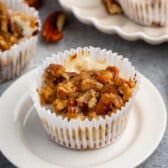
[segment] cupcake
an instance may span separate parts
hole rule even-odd
[[[125,58],[109,51],[100,49],[100,48],[87,47],[85,48],[78,48],[63,52],[46,59],[40,67],[35,72],[30,82],[31,96],[36,110],[43,126],[50,138],[59,144],[69,148],[84,150],[87,149],[95,149],[103,147],[112,143],[122,134],[127,124],[129,116],[129,112],[139,86],[139,76],[129,61]]]
[[[28,63],[34,52],[36,46],[38,33],[39,31],[40,22],[38,18],[38,13],[33,9],[28,7],[25,3],[20,0],[1,0],[0,3],[0,82],[1,82],[12,79],[19,75]]]
[[[167,26],[168,24],[168,1],[166,0],[117,0],[121,6],[124,13],[126,15],[131,19],[136,22],[143,25],[154,26]]]

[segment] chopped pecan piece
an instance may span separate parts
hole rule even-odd
[[[118,67],[114,66],[109,66],[105,69],[107,70],[111,72],[112,72],[113,76],[113,79],[116,80],[117,79],[119,74],[119,70]]]
[[[78,116],[76,112],[75,107],[76,106],[75,103],[75,98],[73,96],[69,96],[68,98],[67,107],[67,116],[68,120],[72,118],[76,118]]]
[[[88,102],[88,108],[90,109],[94,108],[97,102],[97,101],[96,97],[92,97]]]
[[[71,95],[77,91],[77,87],[71,82],[67,82],[63,83],[59,83],[56,89],[56,94],[58,98],[66,98]]]
[[[97,76],[97,80],[102,83],[105,84],[110,83],[112,81],[113,77],[112,73],[110,71],[102,70],[101,72],[100,70],[100,74],[101,75]]]
[[[120,86],[119,85],[118,91],[119,89],[120,94],[124,95],[123,96],[124,101],[129,101],[127,100],[131,97],[132,93],[132,88],[130,88],[128,84],[126,82],[124,83]]]
[[[54,100],[53,104],[54,110],[57,114],[60,114],[61,111],[67,107],[67,99],[62,99],[56,98],[58,99]]]
[[[45,69],[45,73],[48,77],[52,78],[56,78],[62,76],[65,71],[65,69],[62,65],[56,64],[51,64]]]
[[[116,85],[114,84],[107,84],[109,85],[105,85],[102,89],[100,93],[101,95],[107,93],[119,94],[118,93],[118,89]]]
[[[89,109],[94,107],[96,104],[97,103],[96,92],[96,91],[92,89],[83,94],[79,95],[76,101],[77,101],[77,105],[82,108],[86,106],[88,107],[86,108],[90,108]]]
[[[94,89],[98,91],[98,90],[102,89],[103,86],[104,85],[99,82],[93,79],[84,79],[86,80],[82,80],[79,85],[81,91],[87,91],[91,89]]]
[[[96,106],[96,110],[97,114],[101,115],[105,115],[106,114],[110,111],[113,111],[113,106],[114,108],[117,107],[117,109],[120,109],[122,105],[123,107],[124,103],[121,97],[112,93],[109,94],[103,94],[100,99]]]
[[[58,11],[51,13],[46,19],[43,26],[42,34],[45,40],[49,42],[55,42],[61,39],[62,39],[63,35],[61,31],[62,31],[64,25],[65,19],[65,14],[62,12],[56,12]]]

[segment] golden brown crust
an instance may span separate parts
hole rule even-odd
[[[56,78],[59,78],[61,76],[63,76],[61,75],[65,72],[65,68],[61,65],[55,64],[51,64],[46,68],[45,72],[46,78],[51,78],[52,80]]]
[[[107,94],[102,94],[98,103],[96,106],[96,110],[97,114],[102,115],[108,114],[108,112],[113,111],[113,112],[117,110],[115,109],[121,109],[121,108],[124,104],[124,102],[122,98],[122,96],[121,98],[118,94],[110,93],[105,93]]]
[[[123,79],[119,77],[119,69],[113,66],[109,66],[105,69],[101,70],[83,70],[78,73],[74,72],[67,72],[62,65],[50,64],[45,70],[43,77],[43,83],[42,87],[38,91],[40,99],[42,105],[51,104],[53,105],[55,113],[62,115],[70,120],[70,119],[80,117],[87,117],[90,119],[96,118],[98,116],[110,115],[118,109],[122,108],[132,95],[132,92],[135,87],[135,83],[132,79],[128,80]]]
[[[78,114],[77,116],[76,110],[75,107],[76,109],[75,102],[75,97],[74,96],[70,96],[68,97],[67,108],[67,114],[66,115],[69,120],[73,118],[77,118]]]

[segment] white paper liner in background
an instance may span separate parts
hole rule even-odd
[[[154,26],[167,26],[168,24],[168,1],[166,0],[128,0],[117,0],[121,6],[125,14],[131,19],[143,25]]]
[[[59,53],[50,57],[46,59],[43,63],[37,70],[30,81],[31,97],[34,103],[35,108],[38,114],[42,124],[50,137],[54,141],[69,148],[78,149],[91,149],[100,148],[110,144],[114,142],[120,135],[124,130],[128,122],[129,112],[139,86],[139,76],[127,58],[122,58],[124,57],[111,52],[113,51],[108,51],[104,49],[102,51],[100,48],[88,47],[82,48],[72,49],[69,51],[64,51],[63,53]],[[79,119],[71,119],[69,122],[67,119],[57,115],[49,109],[45,108],[40,105],[39,97],[36,89],[42,86],[42,75],[46,67],[51,63],[53,63],[65,65],[63,60],[69,60],[69,57],[75,54],[76,52],[82,62],[81,57],[86,57],[92,60],[102,60],[107,59],[107,65],[110,65],[119,67],[121,76],[123,75],[127,78],[133,78],[136,82],[136,87],[131,98],[130,99],[121,110],[118,110],[110,116],[107,115],[105,118],[99,117],[90,121],[87,118],[83,121]]]
[[[19,75],[26,66],[33,55],[36,47],[38,35],[35,35],[31,37],[26,39],[21,40],[18,44],[14,44],[10,49],[2,52],[0,52],[0,82],[4,82],[4,81],[12,79]],[[39,25],[39,28],[37,29],[40,29],[40,22],[38,13],[35,9],[31,8],[21,0],[2,0],[3,3],[7,5],[7,8],[15,11],[15,10],[24,12],[25,13],[36,18]]]

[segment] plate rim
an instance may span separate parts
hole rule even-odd
[[[152,149],[150,150],[152,151],[148,151],[148,153],[143,159],[139,159],[139,163],[138,163],[134,166],[137,166],[147,159],[155,150],[159,145],[165,133],[167,122],[167,116],[166,107],[163,99],[161,95],[158,90],[150,80],[143,75],[144,74],[139,73],[142,79],[143,77],[148,83],[150,85],[153,87],[153,91],[158,94],[161,104],[162,102],[163,114],[165,119],[162,128],[162,130],[160,130],[160,135],[157,140],[157,143],[154,144]],[[0,104],[1,106],[1,101],[4,96],[8,93],[13,86],[18,85],[19,82],[21,81],[28,80],[32,74],[37,70],[35,69],[33,69],[17,79],[12,85],[10,85],[2,95],[0,98]],[[2,153],[8,160],[10,162],[14,165],[17,166],[23,166],[18,163],[15,162],[16,160],[10,157],[9,158],[9,153],[1,149],[4,149],[2,143],[0,143],[0,149]],[[110,163],[112,162],[108,161],[104,163],[103,163],[99,166],[99,165],[95,167],[100,167],[103,168],[110,165]],[[58,165],[54,165],[54,166],[48,162],[47,163],[49,167],[57,167],[59,168],[63,166]],[[47,162],[45,161],[41,159],[36,156],[38,160],[42,161],[43,162]],[[96,166],[92,166],[94,167]]]
[[[135,33],[130,33],[126,32],[120,27],[115,25],[111,25],[110,28],[104,27],[103,26],[96,17],[91,17],[81,16],[79,13],[80,9],[74,6],[70,6],[64,2],[67,2],[63,0],[58,0],[59,4],[66,10],[72,12],[75,17],[81,22],[85,24],[93,25],[96,28],[100,31],[107,34],[116,34],[120,36],[122,38],[129,41],[143,40],[144,41],[147,43],[154,45],[157,45],[165,42],[168,41],[168,33],[157,37],[154,37],[147,34],[143,31],[139,31]],[[144,28],[147,26],[140,25]],[[122,16],[125,17],[126,19],[126,16]],[[132,23],[136,24],[135,22]],[[168,27],[167,28],[168,30]]]

